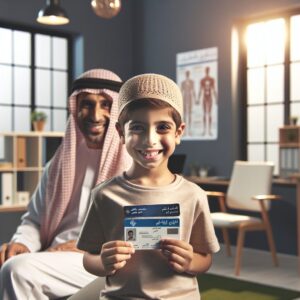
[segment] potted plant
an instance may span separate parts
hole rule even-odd
[[[45,113],[41,111],[33,111],[31,114],[31,121],[33,125],[34,130],[37,131],[43,131],[44,127],[47,117],[46,113]]]

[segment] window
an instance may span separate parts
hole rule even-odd
[[[300,13],[289,12],[279,16],[267,18],[263,20],[247,22],[245,29],[246,36],[245,83],[246,85],[245,92],[246,103],[245,108],[246,123],[245,121],[246,144],[244,148],[246,153],[246,158],[251,161],[259,160],[266,161],[273,161],[275,164],[275,174],[279,174],[279,127],[288,124],[291,116],[298,116],[300,119],[300,87],[299,83],[300,73]]]
[[[71,46],[72,39],[70,35],[66,34],[40,30],[7,24],[0,24],[0,80],[1,84],[0,95],[0,131],[31,131],[30,112],[36,110],[45,112],[48,116],[46,126],[46,130],[51,131],[64,131],[67,118],[67,96],[69,84],[71,77],[71,67],[70,63],[72,55]]]

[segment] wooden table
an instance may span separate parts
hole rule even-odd
[[[298,270],[300,275],[300,173],[295,173],[290,176],[290,178],[274,178],[272,183],[274,184],[272,185],[278,185],[290,187],[295,187],[296,189],[296,208],[297,230],[297,246],[298,266]],[[227,188],[229,184],[229,180],[228,179],[224,179],[222,178],[218,179],[218,177],[211,177],[203,178],[196,176],[187,176],[186,179],[200,185],[207,185],[218,186]]]

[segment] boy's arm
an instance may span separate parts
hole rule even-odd
[[[122,268],[126,265],[127,260],[131,259],[131,256],[135,251],[131,243],[119,240],[121,241],[111,241],[103,244],[100,254],[93,254],[86,252],[84,253],[83,262],[84,268],[89,272],[97,276],[101,276],[101,277],[105,276],[112,275],[118,270]]]
[[[212,263],[212,255],[210,254],[193,253],[193,258],[189,267],[188,270],[186,270],[187,273],[195,275],[196,274],[201,273],[205,273],[210,267]]]

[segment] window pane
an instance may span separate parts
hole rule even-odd
[[[1,84],[0,93],[0,103],[5,104],[12,104],[12,69],[10,66],[6,66],[0,65],[0,80]]]
[[[281,63],[284,62],[285,37],[285,23],[284,19],[279,19],[271,20],[265,23],[265,39],[264,43],[266,44],[266,52],[267,64]]]
[[[283,102],[284,96],[284,69],[283,65],[280,65],[276,66],[272,66],[267,68],[267,102]]]
[[[31,63],[31,37],[30,33],[21,31],[14,31],[13,35],[14,51],[14,62],[15,64],[29,66]]]
[[[53,37],[52,41],[53,45],[53,67],[54,69],[67,70],[68,54],[67,39],[65,38]]]
[[[12,131],[12,107],[0,106],[0,121],[1,119],[0,126],[0,131]]]
[[[47,131],[51,131],[52,125],[52,120],[51,113],[50,109],[40,108],[42,107],[36,107],[37,112],[38,111],[41,111],[45,113],[47,116],[47,118],[44,130]]]
[[[16,67],[14,69],[14,100],[15,104],[21,104],[28,105],[28,107],[31,103],[31,81],[30,68]]]
[[[260,144],[249,144],[248,147],[248,160],[251,161],[264,161],[265,157],[264,156],[264,145]]]
[[[264,29],[264,23],[260,22],[262,23],[257,23],[249,25],[247,28],[247,63],[248,67],[261,66],[265,65],[265,56],[264,45],[265,41],[264,32],[263,27]]]
[[[66,110],[62,110],[54,109],[53,112],[53,130],[56,131],[65,131],[67,116],[67,112]]]
[[[17,131],[29,131],[31,130],[30,125],[31,127],[30,118],[30,108],[19,107],[15,107],[14,110],[14,130]]]
[[[41,106],[50,106],[51,104],[51,76],[50,71],[37,69],[35,72],[35,89],[36,105]]]
[[[290,82],[291,96],[291,101],[298,100],[299,102],[300,98],[300,81],[299,83],[300,75],[300,63],[292,63],[291,66]]]
[[[8,63],[8,64],[12,63],[12,30],[3,28],[0,28],[0,50],[1,48],[0,55],[0,63]]]
[[[252,69],[248,70],[247,83],[248,83],[247,90],[248,95],[247,98],[248,100],[248,104],[260,104],[264,103],[265,93],[264,94],[265,89],[264,70],[264,68],[258,68],[256,69]]]
[[[267,155],[266,160],[269,161],[274,162],[274,175],[278,175],[279,173],[279,148],[277,144],[268,144],[267,147]]]
[[[299,40],[300,32],[300,15],[295,16],[291,17],[291,31],[290,35],[291,51],[290,50],[291,61],[300,60],[300,38]]]
[[[65,72],[54,71],[53,74],[53,104],[55,107],[59,107],[66,108],[67,102],[67,73]]]
[[[247,112],[247,116],[248,124],[247,128],[248,130],[247,135],[248,133],[248,142],[260,142],[264,141],[265,132],[264,123],[264,106],[256,106],[254,107],[248,107]]]
[[[298,118],[298,124],[299,126],[300,118],[300,102],[298,103],[291,103],[291,113],[290,111],[291,116],[297,116]]]
[[[267,135],[266,140],[269,142],[278,142],[279,131],[279,127],[282,127],[284,124],[284,105],[282,104],[278,104],[276,105],[268,105],[267,108]]]
[[[40,34],[36,34],[35,37],[35,64],[37,67],[41,67],[50,68],[51,64],[51,52],[50,54],[51,48],[51,40],[50,36]]]

